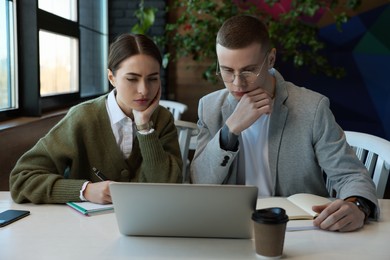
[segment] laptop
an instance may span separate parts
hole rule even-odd
[[[110,186],[110,190],[120,234],[132,236],[157,236],[180,237],[227,238],[252,238],[253,228],[251,216],[256,206],[258,188],[254,186],[232,185],[174,184],[140,183],[126,183],[112,182]]]

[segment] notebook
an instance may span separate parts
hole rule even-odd
[[[119,230],[123,235],[142,236],[163,236],[186,237],[229,238],[251,238],[253,227],[251,216],[256,206],[258,189],[254,186],[228,185],[206,185],[184,184],[124,183],[113,182],[109,185]]]
[[[90,216],[105,213],[113,212],[113,205],[111,204],[98,204],[90,202],[67,202],[66,204],[72,208],[86,216]]]

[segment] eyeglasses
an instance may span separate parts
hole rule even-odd
[[[234,72],[227,70],[222,70],[221,72],[220,67],[218,61],[217,62],[217,69],[216,74],[220,79],[226,83],[231,83],[235,81],[236,76],[238,76],[247,83],[250,84],[254,83],[257,79],[261,72],[266,60],[267,60],[268,54],[270,52],[266,52],[264,60],[258,71],[258,73],[256,73],[252,71],[243,71],[238,74],[235,74]],[[258,70],[253,70],[256,71]]]

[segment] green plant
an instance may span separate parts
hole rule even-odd
[[[157,11],[157,8],[150,7],[145,9],[144,4],[144,0],[141,0],[139,4],[139,9],[137,9],[134,13],[134,15],[138,18],[139,22],[134,25],[131,29],[131,32],[135,34],[147,34],[151,26],[154,24],[155,20],[155,15]]]
[[[141,0],[139,4],[139,9],[137,9],[134,13],[134,14],[138,19],[138,23],[135,24],[131,29],[131,33],[148,35],[149,30],[152,25],[154,24],[155,20],[156,13],[158,8],[150,7],[145,8],[144,4],[144,0]],[[166,68],[169,61],[170,55],[169,53],[165,53],[163,56],[163,67]],[[158,39],[157,37],[153,37],[156,42],[160,42],[160,46],[162,50],[164,50],[165,42],[166,41],[161,39],[163,38]],[[163,44],[161,43],[164,42]]]
[[[264,2],[271,7],[282,1],[279,0],[250,1],[240,0],[223,0],[219,1],[199,0],[175,0],[167,11],[180,13],[177,20],[166,25],[166,31],[164,36],[155,38],[160,46],[169,46],[171,61],[181,57],[190,57],[199,62],[216,60],[215,45],[215,37],[219,28],[226,19],[232,16],[240,14],[249,14],[257,16],[268,26],[271,39],[278,52],[278,57],[285,61],[290,60],[297,67],[308,67],[313,74],[321,72],[328,76],[340,78],[346,73],[342,67],[332,67],[323,53],[325,45],[318,37],[318,26],[309,20],[319,12],[327,11],[332,14],[339,29],[344,22],[348,21],[347,10],[354,10],[361,5],[359,0],[351,0],[343,1],[342,12],[336,13],[340,5],[339,0],[291,0],[290,7],[286,12],[281,13],[276,16],[258,7],[255,3]],[[203,77],[212,82],[216,82],[215,73],[216,62],[212,62],[204,72]]]

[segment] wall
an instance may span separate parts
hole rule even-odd
[[[0,156],[0,191],[9,191],[9,175],[15,164],[20,157],[22,155],[29,149],[42,137],[65,115],[66,111],[64,110],[37,118],[20,118],[16,120],[4,122],[0,123],[0,145],[1,149]]]
[[[322,75],[313,75],[304,69],[297,70],[289,64],[278,64],[281,71],[286,79],[298,85],[306,87],[322,93],[330,98],[332,111],[340,125],[345,129],[370,133],[390,140],[390,83],[389,79],[390,67],[390,36],[388,28],[390,21],[390,4],[386,4],[355,16],[346,24],[342,28],[342,32],[338,31],[334,25],[329,25],[320,29],[319,35],[326,43],[327,47],[325,53],[333,65],[341,66],[346,69],[346,76],[341,79],[329,78]]]
[[[138,23],[137,17],[133,13],[138,9],[140,0],[108,0],[109,30],[109,41],[110,43],[119,35],[123,33],[130,33],[131,29],[134,24]],[[166,1],[162,0],[144,0],[144,8],[153,7],[158,9],[156,15],[155,22],[148,32],[148,36],[158,36],[163,35],[165,29],[166,19],[166,15],[164,11],[166,7]],[[162,70],[161,78],[162,80],[162,98],[166,99],[168,97],[169,93],[166,71]]]
[[[390,68],[390,34],[388,28],[390,21],[390,4],[387,3],[366,11],[352,17],[349,22],[343,25],[341,33],[333,24],[322,27],[319,32],[319,36],[327,43],[326,54],[333,65],[341,66],[346,69],[346,76],[341,79],[329,78],[322,75],[312,75],[306,69],[299,70],[295,69],[289,64],[280,64],[279,68],[286,79],[297,84],[317,91],[329,97],[331,104],[331,108],[337,121],[344,130],[357,131],[372,134],[390,140],[390,82],[389,78]],[[384,198],[390,198],[390,180],[389,178]]]
[[[132,26],[138,22],[137,18],[135,17],[134,13],[137,9],[140,1],[128,0],[108,0],[109,16],[109,34],[110,42],[118,35],[122,33],[130,32]],[[164,27],[166,22],[164,10],[165,10],[166,4],[164,0],[145,0],[144,3],[145,8],[150,7],[154,7],[159,10],[156,14],[156,19],[154,24],[151,28],[149,32],[150,35],[162,35],[164,32]]]

